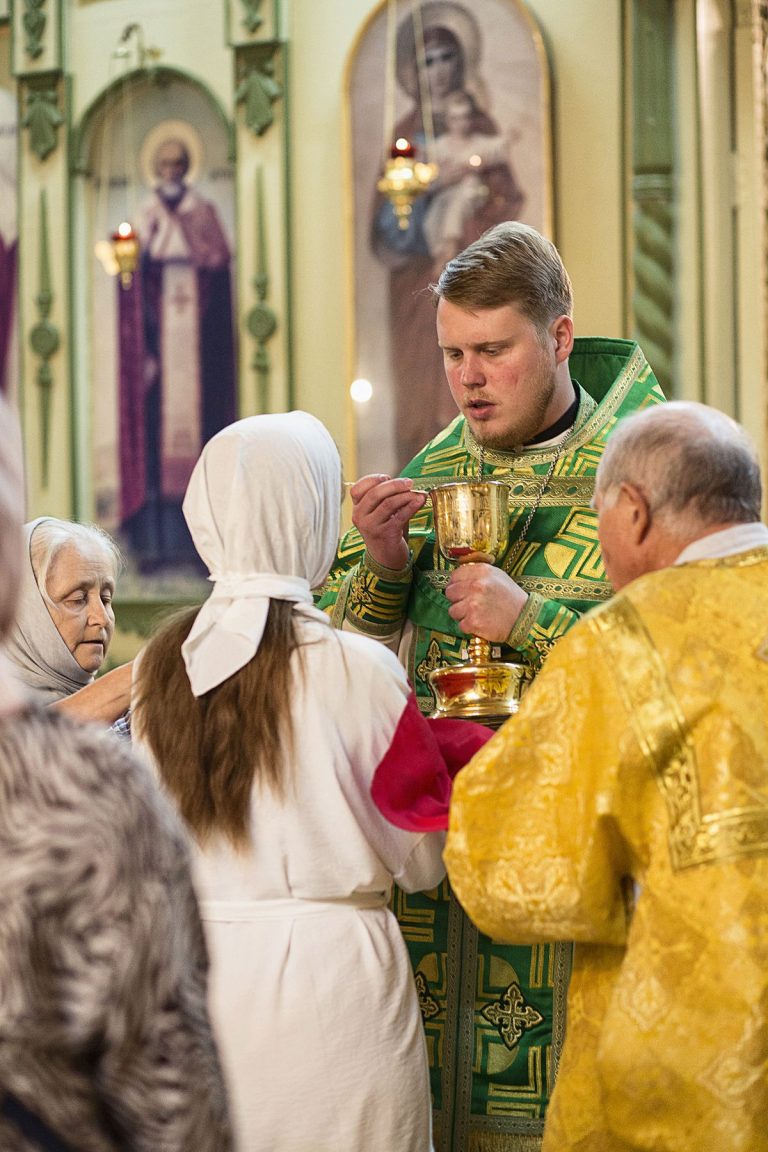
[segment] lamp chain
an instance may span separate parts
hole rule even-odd
[[[108,134],[108,128],[112,111],[116,100],[116,87],[114,77],[114,67],[116,52],[110,53],[107,82],[107,91],[104,104],[100,136],[100,157],[96,209],[96,235],[105,238],[108,228],[109,203],[110,189],[109,183],[111,140]]]
[[[388,160],[393,141],[395,114],[395,84],[396,62],[396,16],[397,0],[388,0],[386,34],[385,71],[384,128],[383,164]]]
[[[419,2],[414,8],[412,14],[416,52],[418,84],[423,126],[425,135],[425,159],[430,163],[434,158],[434,130],[430,92],[427,71],[421,4]]]

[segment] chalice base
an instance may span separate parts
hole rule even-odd
[[[437,705],[432,718],[456,718],[470,720],[496,728],[517,711],[524,687],[531,681],[531,672],[527,665],[512,662],[490,661],[481,663],[463,663],[436,668],[429,676],[429,682],[435,694]]]

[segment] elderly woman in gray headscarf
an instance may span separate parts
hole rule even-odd
[[[116,544],[98,527],[43,516],[24,525],[23,562],[17,620],[5,647],[18,679],[43,702],[86,720],[113,722],[128,709],[131,667],[126,664],[94,682],[94,677],[104,662],[114,629],[113,595],[121,560]]]
[[[206,1008],[206,952],[191,880],[186,837],[131,748],[93,726],[76,723],[29,698],[2,652],[12,627],[25,558],[21,543],[22,472],[18,424],[0,395],[0,841],[0,987],[2,991],[2,1041],[0,1051],[0,1149],[87,1149],[103,1152],[189,1152],[233,1152],[226,1093]],[[95,645],[85,663],[99,660]]]

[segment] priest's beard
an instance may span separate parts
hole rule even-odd
[[[549,420],[548,410],[556,389],[556,380],[550,363],[541,365],[535,376],[528,378],[522,388],[524,394],[519,405],[503,417],[503,427],[488,427],[483,423],[473,426],[470,420],[470,426],[479,445],[486,449],[507,452],[516,451],[545,430],[547,423],[554,422],[557,416]]]

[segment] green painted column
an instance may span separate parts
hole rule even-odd
[[[27,515],[43,512],[67,518],[73,509],[72,448],[72,394],[70,365],[69,230],[68,151],[70,135],[70,95],[63,42],[64,0],[25,0],[11,4],[12,68],[16,80],[19,105],[19,273],[18,286],[20,362],[19,407],[22,421],[27,479]]]
[[[675,295],[674,84],[674,0],[632,0],[631,13],[632,89],[632,168],[631,177],[633,252],[631,308],[634,333],[668,396],[674,392],[673,359],[675,328]]]

